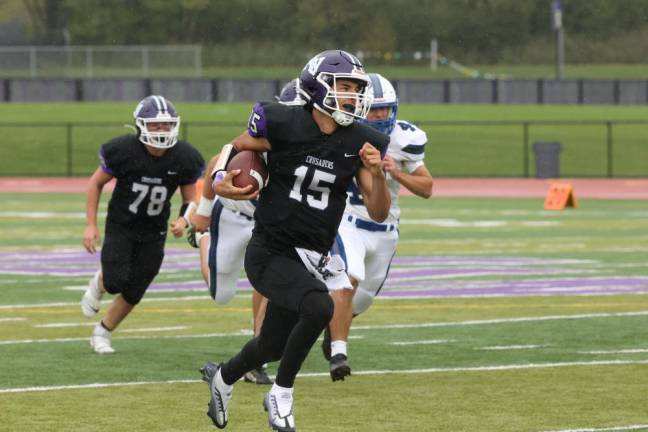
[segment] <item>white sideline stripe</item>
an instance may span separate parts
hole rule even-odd
[[[85,213],[79,212],[32,212],[10,211],[0,211],[0,217],[14,217],[25,218],[38,219],[61,218],[65,218],[82,219],[86,217]]]
[[[190,326],[168,326],[166,327],[141,328],[140,328],[121,330],[119,331],[125,333],[150,332],[166,331],[179,330],[184,330],[189,329],[192,327]]]
[[[506,323],[527,322],[573,319],[607,318],[616,317],[648,316],[648,311],[638,311],[634,312],[609,313],[591,314],[559,315],[552,316],[524,317],[503,319],[481,320],[473,320],[453,322],[438,322],[414,324],[397,324],[368,326],[352,326],[353,330],[395,329],[414,328],[442,327],[475,325],[494,324]]]
[[[436,340],[430,340],[408,341],[401,341],[391,342],[388,344],[392,345],[405,346],[409,345],[430,344],[440,344],[454,342],[454,340],[449,340],[440,339]]]
[[[27,318],[21,317],[8,317],[4,318],[0,318],[0,322],[19,321],[23,321],[27,320]]]
[[[386,325],[360,326],[352,327],[353,330],[371,330],[390,329],[413,328],[422,328],[493,324],[542,321],[569,319],[581,319],[598,318],[644,316],[648,315],[648,311],[640,311],[636,312],[612,313],[549,316],[539,317],[525,317],[505,319],[483,320],[476,320],[453,322],[444,322],[413,324],[398,324]],[[87,338],[63,338],[61,339],[32,339],[0,341],[0,345],[31,343],[66,342],[84,340]],[[161,338],[197,338],[220,337],[248,335],[252,333],[248,330],[240,330],[239,332],[229,333],[216,333],[210,334],[188,335],[161,336]],[[144,337],[130,336],[118,338],[121,340],[143,338]]]
[[[497,346],[477,347],[474,349],[478,350],[511,350],[528,349],[532,349],[545,347],[548,345],[512,345],[508,346]]]
[[[97,322],[80,322],[76,323],[59,323],[41,324],[37,324],[33,325],[33,327],[38,328],[62,328],[69,327],[92,326],[96,326]]]
[[[35,304],[26,304],[4,305],[0,305],[0,309],[41,308],[59,307],[78,306],[80,302],[59,302]],[[211,299],[211,297],[207,295],[203,295],[199,296],[170,297],[148,298],[142,299],[142,303],[155,302],[177,301],[186,300],[200,300]],[[107,304],[112,301],[108,300],[101,302]]]
[[[63,338],[41,339],[31,339],[9,340],[0,341],[0,345],[24,344],[41,343],[50,343],[73,342],[89,340],[89,336],[87,337]],[[219,337],[250,336],[253,334],[251,330],[241,330],[237,332],[225,333],[197,334],[199,335],[177,335],[157,336],[157,339],[202,338]],[[113,338],[113,341],[118,340],[152,339],[152,336],[125,336],[123,337],[119,337]],[[127,330],[120,330],[120,332],[124,332]]]
[[[377,375],[400,374],[423,374],[453,372],[482,372],[550,368],[582,366],[632,365],[643,364],[648,364],[648,360],[636,361],[614,360],[608,361],[574,362],[547,363],[535,364],[534,363],[491,366],[466,367],[448,368],[435,368],[400,370],[370,370],[358,371],[354,370],[353,375]],[[103,383],[84,384],[63,386],[47,386],[16,388],[10,388],[0,389],[0,394],[60,390],[97,388],[131,386],[144,385],[154,385],[184,383],[199,383],[203,380],[169,380],[167,381],[143,381],[137,382]],[[304,378],[309,378],[330,377],[329,372],[323,373],[300,373],[297,377]],[[550,431],[553,432],[569,432],[565,431]],[[581,430],[571,430],[570,432],[575,432]]]
[[[641,429],[648,428],[648,424],[639,424],[635,425],[619,426],[614,427],[604,428],[596,428],[574,429],[565,429],[561,430],[543,431],[546,432],[594,432],[621,431],[625,431]]]
[[[622,350],[618,350],[596,351],[583,351],[577,352],[580,354],[627,354],[640,353],[644,353],[648,352],[648,349],[624,349]]]

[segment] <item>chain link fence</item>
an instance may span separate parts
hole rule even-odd
[[[202,76],[202,47],[198,45],[168,45],[162,46],[130,45],[128,46],[30,46],[0,47],[0,69],[4,76],[36,77],[80,77],[135,76],[147,77],[154,76],[177,76],[198,77]]]

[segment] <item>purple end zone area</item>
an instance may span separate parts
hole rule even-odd
[[[648,276],[609,276],[609,269],[596,270],[596,261],[591,260],[496,256],[405,256],[394,258],[390,273],[380,293],[382,297],[459,297],[514,296],[589,295],[634,294],[648,294]],[[0,252],[0,275],[23,275],[57,277],[77,276],[90,278],[99,266],[99,256],[76,250],[56,250],[45,252]],[[200,277],[197,251],[190,250],[168,249],[162,268],[161,274],[188,272],[186,282],[155,282],[150,286],[149,292],[164,292],[195,291],[207,293],[207,288]],[[244,291],[252,288],[245,278],[238,280],[238,288]]]

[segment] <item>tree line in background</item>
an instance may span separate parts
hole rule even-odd
[[[440,53],[455,60],[475,64],[515,63],[548,64],[553,62],[553,34],[550,22],[551,0],[182,0],[23,0],[24,11],[29,23],[25,44],[58,45],[203,44],[204,65],[283,65],[302,64],[305,58],[325,48],[338,47],[353,51],[363,51],[375,57],[374,63],[413,62],[416,54],[428,52],[431,38],[437,39]],[[648,0],[562,0],[563,20],[566,36],[566,55],[570,63],[645,63],[648,59]]]

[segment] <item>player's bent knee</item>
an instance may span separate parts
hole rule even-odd
[[[353,314],[357,315],[366,311],[371,305],[373,303],[374,297],[372,294],[366,291],[361,288],[358,288],[353,298]]]
[[[213,295],[213,299],[217,305],[224,305],[229,303],[233,298],[235,293],[234,292],[234,291],[229,292],[225,291],[218,291]]]
[[[334,303],[330,295],[322,291],[311,291],[305,295],[302,301],[299,313],[307,317],[317,326],[323,328],[327,326],[333,316],[334,308]]]
[[[210,290],[211,297],[217,304],[221,305],[228,304],[233,298],[235,294],[238,280],[238,271],[236,274],[232,273],[216,273],[215,281],[211,281]]]
[[[259,338],[257,344],[262,357],[268,362],[277,361],[281,359],[285,345],[285,341],[281,342],[281,341],[266,340],[262,338]]]
[[[121,294],[123,298],[126,302],[127,303],[132,306],[136,306],[141,300],[144,294],[144,292],[137,292],[133,290],[123,290]]]

